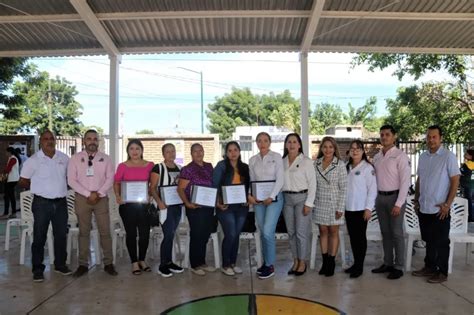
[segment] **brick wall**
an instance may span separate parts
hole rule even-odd
[[[124,157],[126,157],[126,146],[130,138],[131,139],[138,139],[143,143],[144,149],[144,159],[157,163],[163,160],[161,149],[165,142],[166,141],[182,141],[182,148],[177,148],[178,156],[180,150],[182,150],[184,159],[184,165],[188,164],[191,160],[190,147],[195,143],[199,143],[203,146],[205,155],[204,160],[215,165],[220,159],[219,135],[215,134],[207,134],[205,135],[182,135],[178,137],[175,135],[166,136],[158,135],[145,135],[127,136],[124,140],[123,151],[124,149]]]

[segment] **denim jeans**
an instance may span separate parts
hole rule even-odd
[[[67,238],[67,230],[68,214],[66,198],[48,199],[37,196],[34,196],[32,207],[32,210],[34,218],[33,233],[32,254],[32,266],[33,272],[38,271],[42,271],[46,268],[43,263],[44,257],[44,246],[46,242],[49,223],[51,222],[53,231],[54,241],[54,249],[55,257],[54,264],[57,269],[66,265],[67,251],[66,252]]]
[[[172,255],[173,243],[175,235],[176,230],[180,222],[182,212],[181,205],[176,205],[172,206],[168,206],[167,211],[167,216],[165,221],[162,225],[163,235],[163,239],[160,246],[160,258],[161,267],[172,262]]]
[[[277,196],[277,201],[272,203],[267,206],[260,204],[254,205],[254,209],[257,222],[260,232],[263,238],[262,241],[262,249],[265,263],[267,266],[274,265],[276,257],[275,238],[275,232],[277,223],[282,210],[283,205],[284,201],[283,194],[279,193]]]
[[[215,225],[214,208],[208,207],[200,207],[196,209],[192,209],[186,208],[186,214],[189,222],[190,234],[189,256],[191,268],[196,268],[206,264],[206,251],[209,238]]]
[[[248,206],[236,205],[229,205],[228,209],[224,210],[216,209],[218,219],[222,227],[224,234],[224,238],[222,244],[222,256],[223,262],[222,266],[225,268],[236,264],[238,250],[239,248],[239,238],[249,210]]]

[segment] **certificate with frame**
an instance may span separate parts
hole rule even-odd
[[[168,206],[175,205],[182,205],[183,203],[182,199],[180,198],[178,193],[177,190],[178,185],[171,185],[167,186],[161,186],[159,187],[160,195],[161,200]]]
[[[270,181],[255,181],[251,182],[251,193],[254,198],[258,201],[262,201],[270,197],[276,182],[277,181],[274,180]],[[277,196],[275,196],[275,198],[271,201],[276,202],[277,200]]]
[[[208,186],[193,185],[191,191],[191,202],[198,205],[202,206],[211,207],[215,207],[217,196],[217,188],[207,187]]]
[[[148,203],[148,181],[121,181],[121,198],[124,203]]]
[[[246,189],[245,185],[241,184],[236,184],[238,185],[228,185],[222,186],[222,196],[223,204],[227,205],[234,204],[243,204],[247,203],[247,196]]]

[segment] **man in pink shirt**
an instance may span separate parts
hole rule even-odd
[[[403,232],[403,224],[406,198],[409,190],[411,170],[408,156],[402,151],[395,146],[396,136],[396,131],[391,125],[385,125],[380,128],[380,141],[383,147],[381,151],[374,156],[374,165],[376,172],[377,185],[378,193],[375,206],[383,239],[384,259],[384,263],[379,267],[371,271],[374,273],[389,273],[387,279],[397,279],[403,276],[403,272],[405,248],[405,244]]]
[[[90,232],[92,224],[92,212],[94,212],[96,221],[100,236],[101,245],[103,252],[104,270],[109,274],[115,276],[117,273],[113,264],[108,201],[107,195],[113,184],[114,171],[111,159],[105,154],[98,151],[98,133],[94,130],[88,130],[85,134],[83,139],[85,150],[74,155],[70,160],[68,167],[68,184],[75,190],[75,209],[79,225],[79,266],[73,276],[80,277],[88,272],[88,263],[90,239]]]

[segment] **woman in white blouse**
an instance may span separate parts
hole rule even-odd
[[[256,141],[260,152],[256,155],[250,158],[249,163],[250,178],[251,182],[260,181],[274,181],[275,183],[269,197],[264,200],[259,200],[251,194],[248,197],[249,203],[253,205],[258,226],[262,237],[262,248],[264,264],[257,269],[257,274],[260,279],[267,279],[274,275],[274,265],[276,256],[275,241],[275,233],[277,222],[282,210],[283,202],[283,196],[281,192],[284,180],[282,159],[281,155],[270,150],[271,140],[270,135],[265,132],[261,132],[256,136]]]
[[[367,239],[366,237],[367,223],[371,217],[377,195],[377,187],[374,167],[370,163],[367,158],[362,141],[358,140],[353,140],[350,145],[349,160],[347,166],[348,178],[345,215],[347,227],[354,258],[354,264],[344,272],[349,273],[351,278],[356,278],[363,274],[363,266],[367,248]]]
[[[288,275],[302,276],[306,271],[307,267],[306,262],[309,255],[310,242],[311,238],[311,211],[314,204],[316,189],[316,179],[312,160],[303,154],[301,137],[296,133],[291,133],[286,136],[284,144],[283,164],[284,168],[284,182],[283,186],[284,202],[283,212],[288,233],[291,252],[294,260],[292,268],[288,271]]]

